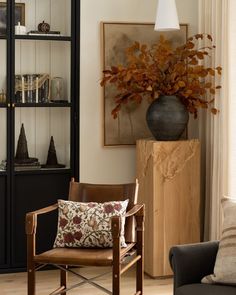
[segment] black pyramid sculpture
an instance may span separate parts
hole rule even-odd
[[[55,147],[54,140],[53,136],[51,136],[49,148],[48,153],[47,159],[47,163],[44,165],[42,165],[42,168],[63,168],[66,166],[58,163],[56,151]]]
[[[15,159],[18,160],[24,160],[29,159],[27,143],[26,137],[25,133],[24,124],[22,124],[21,127],[20,133],[18,141],[16,154]]]
[[[28,153],[28,149],[26,137],[24,126],[24,124],[22,124],[18,141],[16,154],[15,159],[15,164],[19,164],[22,165],[27,164],[25,165],[34,164],[39,165],[38,160],[37,158],[30,158]]]

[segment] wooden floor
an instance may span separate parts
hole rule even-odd
[[[0,295],[11,295],[15,294],[20,295],[26,295],[26,283],[27,279],[26,277],[26,273],[18,273],[14,274],[4,274],[0,275]],[[50,271],[41,271],[37,273],[37,295],[47,295],[58,287],[58,276],[59,272],[56,270],[52,270]],[[147,295],[172,295],[172,279],[168,279],[154,280],[145,275],[144,288],[144,294]],[[134,270],[131,270],[122,276],[122,284],[121,295],[130,295],[135,293],[135,282],[134,278],[135,274]],[[71,295],[75,294],[86,295],[104,295],[105,293],[87,284],[86,284],[81,287],[70,291],[66,294]],[[107,268],[90,268],[88,269],[77,269],[78,272],[85,276],[92,277],[103,271],[107,272]],[[96,282],[107,288],[111,289],[111,277],[107,275],[103,277],[96,280]],[[69,277],[69,283],[77,283],[79,279],[70,274]]]

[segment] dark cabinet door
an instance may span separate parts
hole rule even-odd
[[[7,255],[6,251],[7,235],[6,236],[7,230],[7,226],[8,226],[6,218],[6,176],[0,176],[0,266],[4,266],[7,262]]]
[[[56,203],[58,199],[67,199],[69,190],[70,172],[61,173],[57,173],[43,174],[25,174],[27,175],[17,174],[15,177],[15,190],[13,200],[13,218],[12,223],[13,227],[12,232],[12,267],[26,267],[26,251],[25,214],[28,212],[33,211]],[[55,212],[39,216],[37,228],[37,253],[40,253],[49,249],[52,247],[55,238],[57,226],[57,212]]]

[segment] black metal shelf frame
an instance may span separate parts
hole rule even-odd
[[[13,225],[19,222],[14,214],[15,210],[24,210],[24,205],[26,209],[28,205],[25,194],[19,195],[19,184],[22,188],[27,187],[32,190],[32,197],[35,202],[40,202],[40,195],[31,182],[40,181],[40,187],[47,187],[49,197],[51,194],[51,186],[50,179],[57,183],[60,188],[63,188],[62,182],[66,183],[72,175],[79,181],[79,70],[80,62],[79,58],[80,22],[80,0],[71,0],[71,36],[46,36],[24,35],[15,35],[14,25],[15,26],[15,0],[7,0],[7,28],[6,35],[0,36],[0,40],[6,40],[7,48],[7,70],[6,74],[7,80],[6,93],[7,99],[6,103],[0,103],[0,108],[6,108],[7,116],[7,161],[8,163],[6,171],[0,171],[0,176],[6,178],[6,196],[4,196],[6,217],[4,228],[7,233],[6,239],[5,262],[0,264],[0,273],[25,269],[25,265],[18,261],[16,253],[24,252],[17,243],[15,236],[17,234]],[[18,40],[62,41],[71,43],[71,86],[71,102],[65,103],[15,103],[15,45]],[[71,135],[70,148],[70,168],[60,169],[46,169],[22,171],[14,171],[15,140],[15,109],[24,107],[31,108],[45,107],[52,108],[70,108],[70,131]],[[25,202],[20,209],[16,193],[18,189],[18,195]],[[25,239],[24,232],[21,239]],[[20,222],[24,223],[23,216]]]

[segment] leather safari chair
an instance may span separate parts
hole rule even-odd
[[[27,213],[26,218],[27,250],[28,295],[36,295],[35,283],[35,272],[46,265],[52,265],[60,269],[60,284],[59,288],[49,294],[63,294],[75,287],[88,283],[98,288],[108,294],[121,295],[120,286],[121,275],[136,263],[137,264],[136,275],[136,295],[143,294],[143,245],[144,223],[144,205],[137,205],[138,183],[115,185],[78,183],[72,179],[70,183],[69,196],[69,200],[81,202],[98,202],[119,201],[129,199],[129,202],[126,215],[125,234],[125,239],[127,244],[127,248],[120,248],[120,237],[121,221],[119,216],[112,217],[111,223],[113,240],[113,248],[100,249],[70,248],[54,248],[43,253],[36,253],[36,241],[37,219],[37,215],[45,214],[58,209],[58,205],[56,204],[33,212]],[[75,272],[71,266],[112,266],[112,292],[106,289],[89,279]],[[70,287],[67,284],[67,272],[71,272],[83,280],[82,282]]]

